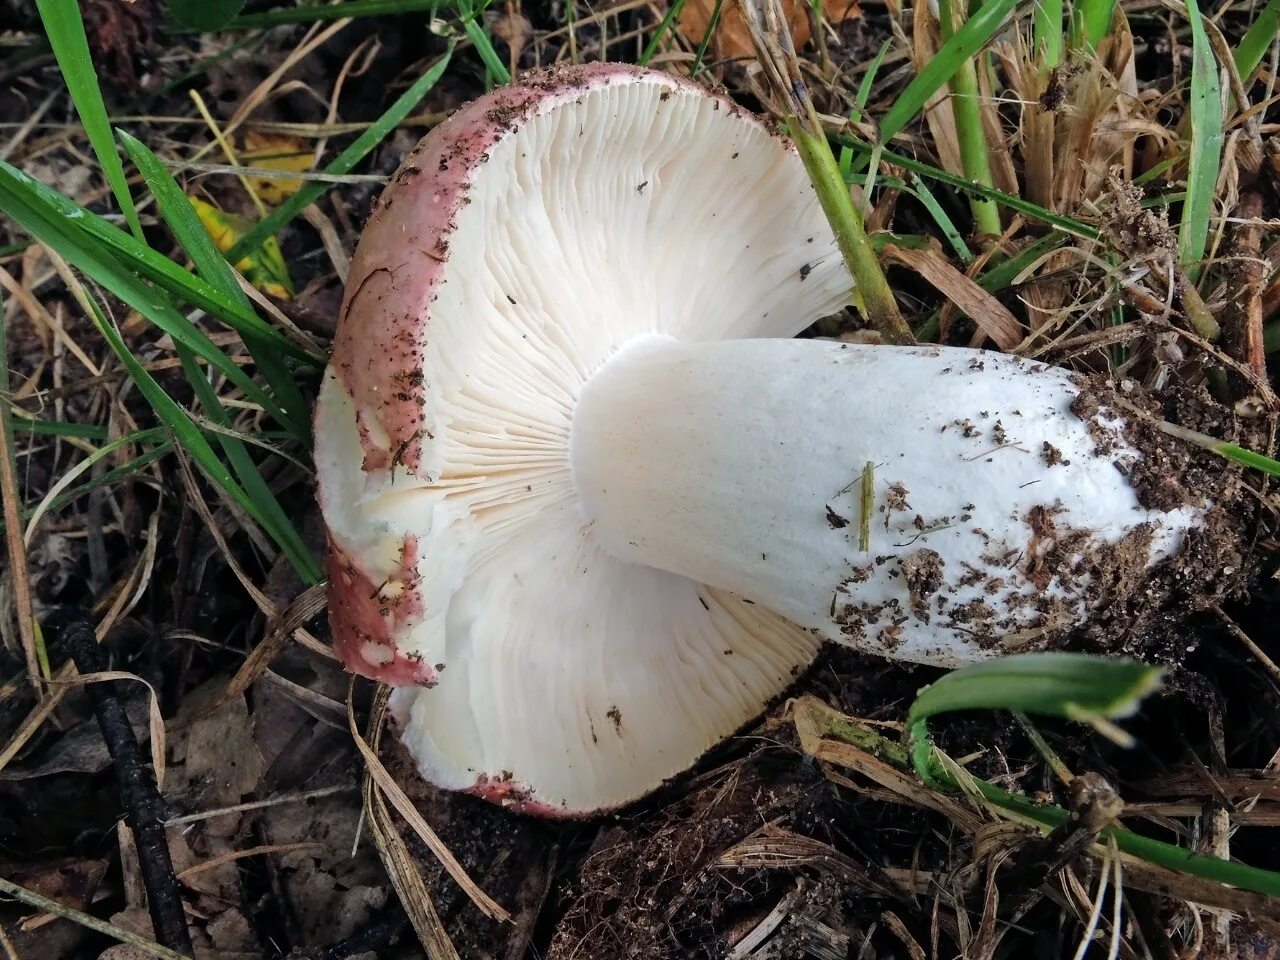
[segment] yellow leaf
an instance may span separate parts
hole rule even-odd
[[[277,242],[274,238],[268,238],[259,249],[241,258],[234,266],[255,288],[280,299],[291,299],[294,293],[293,285]],[[225,212],[213,205],[194,197],[189,198],[201,222],[220,251],[225,253],[252,228],[253,223],[245,218]]]
[[[241,162],[246,166],[301,173],[312,171],[314,163],[314,152],[301,138],[250,131],[244,137],[244,148],[240,156]],[[275,207],[300,189],[303,183],[301,179],[290,177],[261,177],[249,175],[248,179],[253,190],[265,204]]]

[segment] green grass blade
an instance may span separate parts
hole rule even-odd
[[[508,69],[493,46],[492,41],[468,6],[462,17],[462,22],[464,29],[485,66],[491,81],[489,85],[510,83],[511,77]]]
[[[880,140],[886,144],[920,112],[930,97],[948,83],[961,66],[990,41],[1017,5],[1017,0],[988,0],[941,47],[938,52],[908,84],[880,123]]]
[[[8,164],[0,160],[0,190],[5,188],[26,198],[27,202],[38,210],[42,222],[48,221],[47,229],[56,231],[79,230],[94,244],[103,247],[130,273],[151,281],[173,295],[202,309],[220,319],[243,336],[257,336],[285,355],[317,367],[323,365],[323,357],[312,355],[265,322],[251,310],[245,310],[238,301],[229,299],[209,284],[97,215]]]
[[[76,0],[37,0],[37,5],[46,33],[78,114],[107,181],[133,233],[141,239],[143,233],[111,131],[107,113],[90,53],[84,26]]]
[[[1188,163],[1187,188],[1179,229],[1179,253],[1181,263],[1186,266],[1198,264],[1205,254],[1223,142],[1223,111],[1218,66],[1195,0],[1186,0],[1187,11],[1191,22],[1192,52],[1190,119],[1190,154]]]
[[[210,32],[219,30],[226,26],[243,8],[245,0],[168,0],[168,7],[175,20],[184,26],[197,31]]]
[[[253,313],[253,306],[238,283],[230,266],[209,235],[189,200],[161,162],[145,145],[124,131],[117,131],[123,145],[152,192],[161,215],[194,265],[198,275],[246,312]],[[286,424],[299,439],[307,440],[309,434],[306,414],[307,406],[291,372],[275,354],[272,345],[255,336],[245,335],[245,344],[289,419]]]
[[[14,415],[13,422],[15,434],[22,433],[31,436],[71,437],[79,439],[101,441],[107,438],[107,428],[98,425],[60,421],[49,421]]]
[[[1280,462],[1261,454],[1234,444],[1223,442],[1214,449],[1219,455],[1225,458],[1273,476],[1280,477]]]
[[[686,0],[674,0],[669,7],[643,51],[641,56],[637,62],[639,66],[647,66],[655,55],[662,40],[671,29],[681,13]]]
[[[876,76],[894,42],[891,38],[882,43],[870,64],[856,91],[853,108],[850,113],[850,120],[856,122],[861,119],[871,94]]]
[[[202,471],[229,494],[276,542],[302,579],[308,583],[316,582],[321,578],[320,565],[304,546],[300,552],[287,538],[283,540],[276,537],[270,520],[262,515],[257,502],[240,486],[186,411],[172,399],[133,355],[114,325],[110,323],[94,301],[89,299],[88,304],[93,321],[159,419]]]
[[[382,115],[324,169],[324,174],[343,175],[349,172],[415,108],[445,72],[451,59],[453,49],[452,44],[436,63],[392,104]],[[309,182],[259,223],[237,242],[225,256],[228,261],[235,263],[248,252],[255,250],[268,238],[272,236],[324,193],[329,185],[319,182]]]
[[[1046,72],[1055,68],[1061,63],[1064,45],[1063,28],[1063,0],[1040,0],[1034,5],[1033,16],[1033,49],[1037,55],[1040,69]]]
[[[1101,239],[1101,232],[1096,228],[1080,220],[1056,213],[1020,197],[974,183],[966,179],[902,154],[884,148],[881,152],[882,161],[920,175],[921,177],[948,185],[962,192],[976,194],[993,200],[1000,205],[1072,235],[1091,240]],[[871,145],[849,138],[835,138],[837,143],[850,146],[856,153],[869,155],[873,149]]]
[[[926,728],[928,718],[944,713],[980,709],[1004,709],[1072,718],[1114,730],[1109,720],[1133,715],[1142,699],[1159,687],[1162,670],[1134,661],[1068,653],[1042,653],[1010,656],[966,666],[921,689],[908,714],[906,724],[908,745],[917,774],[935,788],[941,783],[936,768],[933,745]]]
[[[956,253],[961,262],[968,263],[973,260],[973,254],[952,220],[919,175],[913,174],[907,190],[920,201],[932,218],[940,231]]]
[[[979,709],[1002,709],[1069,717],[1084,712],[1112,719],[1134,714],[1141,699],[1158,689],[1162,670],[1136,661],[1067,653],[1039,653],[1009,656],[967,666],[951,672],[921,690],[908,713],[907,723],[909,727],[945,712]]]
[[[953,113],[962,169],[967,178],[988,188],[994,187],[988,144],[982,118],[982,103],[976,63],[971,57],[966,57],[958,63],[949,80],[952,94],[950,104]],[[970,206],[975,233],[997,238],[1002,231],[999,209],[991,200],[970,195]],[[954,7],[955,0],[938,0],[938,12],[942,38],[946,41],[953,39]]]
[[[306,4],[295,7],[286,7],[238,16],[229,22],[224,29],[229,30],[256,29],[288,24],[327,21],[350,17],[382,16],[418,12],[434,11],[440,4],[440,0],[351,0],[344,2],[324,5]]]
[[[1237,46],[1234,57],[1238,73],[1242,81],[1247,85],[1249,78],[1259,66],[1268,49],[1280,38],[1280,0],[1269,0]]]
[[[12,189],[9,183],[0,178],[0,209],[69,262],[173,338],[175,342],[189,348],[243,390],[248,399],[260,405],[273,417],[283,424],[289,419],[272,398],[170,303],[163,292],[150,287],[123,268],[114,258],[73,226],[46,216],[38,201],[28,193]]]
[[[215,436],[246,495],[255,505],[257,514],[264,528],[276,543],[291,557],[310,557],[310,553],[301,536],[262,476],[243,442],[229,433],[217,432]],[[218,426],[231,429],[231,420],[213,388],[208,382],[194,357],[188,350],[178,350],[179,355],[185,372],[207,417]],[[314,582],[320,578],[320,572],[312,557],[310,567]]]
[[[696,77],[701,72],[705,56],[721,17],[725,0],[716,0],[706,29],[696,51],[694,62],[689,76]]]
[[[1075,48],[1095,49],[1110,29],[1115,7],[1115,0],[1077,0],[1073,13],[1073,30],[1072,43]]]

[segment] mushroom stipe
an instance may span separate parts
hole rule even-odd
[[[316,415],[316,459],[330,547],[330,615],[336,649],[350,670],[397,686],[391,705],[402,737],[427,780],[544,816],[582,816],[617,807],[648,793],[754,717],[831,641],[889,657],[950,667],[1016,650],[1043,649],[1107,624],[1125,583],[1168,594],[1171,579],[1161,573],[1206,527],[1213,506],[1200,496],[1146,504],[1132,481],[1147,456],[1131,425],[1073,374],[1015,357],[959,348],[863,346],[789,338],[849,303],[852,282],[794,148],[755,117],[686,80],[624,66],[598,64],[542,73],[474,101],[431,132],[406,158],[360,238]]]

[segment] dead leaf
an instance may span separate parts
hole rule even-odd
[[[954,267],[937,252],[930,250],[915,250],[889,245],[884,250],[884,256],[912,269],[949,299],[978,326],[981,332],[1001,349],[1007,351],[1012,349],[1023,339],[1023,328],[1016,318],[994,297]]]
[[[233,265],[253,287],[279,299],[288,300],[295,294],[292,281],[275,238],[270,236],[258,250],[244,256]],[[225,212],[217,207],[196,197],[189,197],[201,222],[219,250],[226,254],[239,239],[246,235],[254,224],[246,218]]]
[[[529,19],[522,14],[508,10],[492,20],[490,30],[493,35],[507,44],[512,60],[518,61],[529,39],[533,33],[533,28]]]
[[[314,152],[307,142],[297,137],[250,130],[244,135],[244,146],[239,158],[244,166],[291,172],[310,172],[314,165]],[[248,175],[248,179],[254,191],[263,202],[270,206],[277,206],[301,189],[304,181],[294,177],[271,177]]]
[[[754,56],[754,47],[736,0],[723,0],[720,18],[713,37],[712,49],[717,58],[730,59],[750,58]],[[714,14],[716,0],[687,0],[679,16],[678,25],[680,32],[692,43],[700,45],[706,34]],[[809,6],[804,0],[781,0],[796,48],[804,46],[811,38]],[[822,0],[822,16],[828,23],[837,24],[861,16],[860,0]]]
[[[98,773],[108,768],[112,761],[96,718],[90,717],[69,730],[50,748],[40,763],[25,769],[6,768],[0,771],[0,781],[19,781],[39,778],[60,773],[74,773],[89,774]],[[134,697],[124,702],[124,708],[130,724],[140,744],[148,741],[148,703],[145,697]]]

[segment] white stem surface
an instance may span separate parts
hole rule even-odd
[[[1123,421],[1106,410],[1086,422],[1070,410],[1081,389],[1065,371],[1008,356],[953,348],[862,346],[814,340],[747,340],[689,343],[651,336],[627,346],[590,379],[579,398],[571,432],[571,460],[576,488],[595,537],[618,558],[676,573],[759,603],[828,638],[895,658],[950,665],[1042,645],[1048,638],[1086,622],[1107,599],[1111,579],[1134,573],[1177,551],[1199,514],[1189,507],[1166,513],[1143,509],[1126,475],[1140,454],[1122,437]],[[867,463],[873,464],[871,504],[862,504],[862,482]]]

